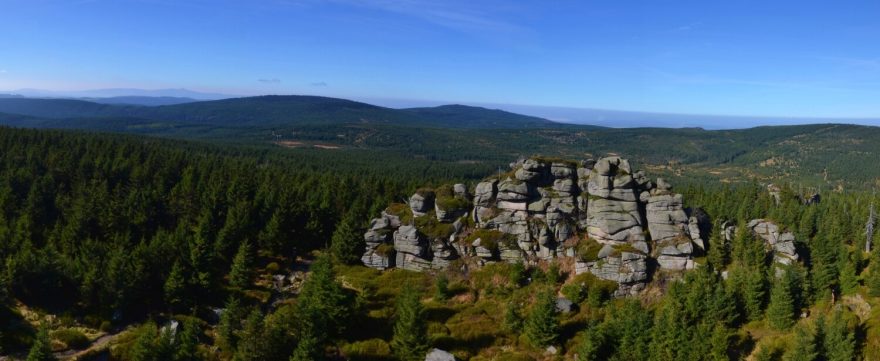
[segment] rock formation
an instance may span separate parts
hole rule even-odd
[[[751,230],[754,234],[761,238],[765,243],[773,252],[774,260],[777,263],[788,265],[799,260],[799,256],[796,249],[795,243],[795,237],[793,233],[789,232],[780,233],[779,227],[774,223],[770,221],[762,219],[754,219],[748,223],[747,228]]]
[[[700,213],[688,214],[683,206],[682,195],[672,192],[672,186],[662,179],[652,181],[642,172],[634,172],[628,161],[617,156],[578,162],[554,159],[532,158],[511,163],[511,172],[478,182],[471,191],[463,184],[416,191],[405,204],[392,205],[371,223],[371,229],[365,233],[366,251],[362,259],[366,266],[381,269],[395,267],[418,271],[445,268],[458,261],[463,265],[480,265],[493,262],[532,263],[560,258],[573,258],[577,273],[590,273],[601,279],[619,283],[617,295],[633,294],[643,289],[648,279],[648,261],[655,258],[661,270],[678,271],[695,267],[693,253],[705,248],[704,236],[708,217]]]

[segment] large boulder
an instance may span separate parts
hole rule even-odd
[[[419,191],[412,195],[409,200],[409,205],[412,211],[415,216],[419,216],[423,215],[427,212],[434,208],[434,193],[429,191]]]
[[[422,256],[427,254],[427,244],[423,237],[415,226],[405,225],[399,228],[394,234],[393,239],[394,243],[394,247],[398,252],[411,254],[417,256]]]
[[[434,348],[426,356],[425,361],[455,361],[457,360],[454,355],[446,351],[440,349]]]
[[[603,243],[626,243],[638,241],[645,239],[642,219],[639,209],[639,205],[635,202],[627,202],[612,200],[601,198],[597,198],[590,201],[587,210],[587,229],[589,237]]]
[[[497,198],[499,201],[524,202],[529,199],[530,191],[529,183],[519,180],[513,180],[509,178],[499,183]]]
[[[495,201],[496,193],[496,186],[498,181],[493,179],[493,180],[478,183],[475,189],[474,204],[478,206],[487,207],[491,205]]]
[[[790,232],[784,232],[780,233],[780,229],[774,222],[763,219],[754,219],[748,223],[747,228],[753,232],[753,234],[761,238],[773,253],[775,262],[787,265],[797,261],[801,258],[797,252],[795,242],[796,240],[794,234]]]
[[[688,235],[688,218],[684,210],[682,198],[681,194],[660,194],[650,196],[646,205],[646,216],[651,237],[655,242],[676,238],[682,238]]]

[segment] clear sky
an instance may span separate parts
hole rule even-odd
[[[312,94],[356,98],[385,98],[576,107],[707,114],[839,117],[879,117],[880,105],[880,1],[662,1],[651,1],[349,0],[0,0],[0,90],[31,88],[62,90],[102,88],[179,88],[235,94]]]

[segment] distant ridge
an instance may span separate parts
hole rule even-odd
[[[181,103],[167,105],[145,106],[146,99],[125,97],[98,102],[72,99],[12,98],[0,99],[0,112],[40,118],[61,119],[68,118],[97,118],[122,117],[167,122],[233,127],[256,127],[345,124],[380,124],[445,128],[467,128],[512,129],[557,127],[561,124],[537,117],[521,115],[504,111],[461,105],[450,105],[431,108],[393,109],[350,100],[329,97],[294,95],[269,95],[263,96],[187,102],[183,99],[155,99],[156,103],[171,101]],[[142,105],[130,105],[135,99]],[[69,122],[76,124],[74,119]]]
[[[489,109],[482,107],[471,106],[456,104],[431,107],[425,107],[402,109],[404,111],[424,117],[438,120],[450,125],[457,125],[461,127],[474,127],[483,128],[504,127],[514,122],[525,127],[554,127],[560,124],[540,117],[522,115],[498,109]]]

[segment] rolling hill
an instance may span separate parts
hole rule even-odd
[[[431,108],[395,109],[342,99],[313,96],[258,96],[155,106],[140,106],[124,104],[101,104],[89,101],[65,99],[9,98],[0,99],[0,112],[52,119],[127,117],[183,124],[195,124],[228,127],[266,127],[337,124],[382,124],[444,128],[533,128],[559,126],[559,124],[545,119],[478,107],[454,105]],[[70,119],[74,124],[80,120]]]
[[[78,100],[13,98],[0,98],[0,124],[18,127],[76,129],[127,133],[265,147],[292,147],[317,146],[329,149],[353,149],[363,152],[403,155],[416,160],[480,163],[493,167],[506,165],[511,159],[537,154],[578,159],[618,153],[668,176],[689,179],[713,178],[731,182],[753,179],[770,182],[795,182],[818,186],[837,187],[842,184],[861,187],[873,187],[880,184],[880,168],[870,166],[880,154],[880,127],[827,124],[761,127],[733,130],[706,130],[699,128],[613,128],[555,123],[545,119],[478,107],[450,105],[427,108],[394,109],[342,99],[307,96],[262,96],[159,106],[110,105]]]

